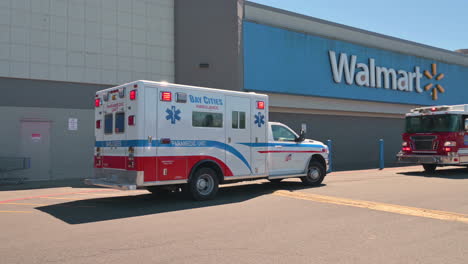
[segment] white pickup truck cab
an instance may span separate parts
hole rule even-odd
[[[195,200],[211,199],[217,194],[219,184],[245,180],[265,178],[271,181],[280,181],[285,178],[298,177],[307,185],[319,185],[325,177],[328,163],[328,147],[321,142],[304,138],[304,130],[299,135],[284,124],[268,121],[268,99],[266,95],[146,81],[137,81],[96,92],[95,99],[95,133],[94,176],[84,180],[87,184],[127,190],[145,188],[154,193],[182,187],[188,191]]]

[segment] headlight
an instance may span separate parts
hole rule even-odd
[[[404,141],[406,142],[402,142],[402,146],[404,147],[408,146],[408,142]]]
[[[456,146],[456,142],[454,141],[448,141],[444,143],[444,146],[448,147],[449,146]]]

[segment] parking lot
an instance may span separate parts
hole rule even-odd
[[[192,202],[180,194],[154,196],[143,190],[125,192],[101,188],[80,188],[66,187],[23,190],[5,190],[0,193],[0,254],[2,263],[127,263],[131,262],[152,263],[465,263],[468,255],[468,170],[464,168],[443,168],[431,176],[424,176],[421,166],[375,170],[336,172],[328,175],[321,187],[305,188],[299,180],[291,179],[276,185],[263,180],[222,186],[215,200],[204,202]]]

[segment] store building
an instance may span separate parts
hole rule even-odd
[[[271,120],[283,122],[298,130],[303,122],[308,125],[308,137],[321,140],[333,139],[335,169],[355,169],[377,167],[378,139],[384,139],[386,147],[386,165],[394,165],[394,155],[400,148],[404,113],[418,105],[467,104],[468,59],[466,55],[374,33],[241,0],[102,0],[49,0],[45,6],[42,1],[0,1],[0,32],[7,32],[0,35],[0,120],[2,124],[0,131],[0,156],[30,156],[34,167],[25,174],[30,179],[84,178],[92,172],[94,134],[93,95],[96,90],[139,79],[164,81],[226,89],[251,91],[270,94]]]

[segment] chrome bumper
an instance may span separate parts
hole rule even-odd
[[[104,187],[121,190],[135,190],[137,189],[137,185],[125,184],[112,183],[107,181],[96,179],[86,179],[85,178],[84,183],[88,185],[92,185]]]
[[[93,185],[110,188],[122,190],[135,190],[143,184],[143,172],[132,171],[120,170],[116,169],[94,168],[94,177],[84,180],[84,183],[88,185]]]
[[[455,165],[460,164],[461,161],[459,156],[457,155],[451,156],[429,155],[415,155],[411,154],[411,155],[404,154],[400,152],[400,153],[397,154],[397,162],[400,163],[424,164],[432,164]]]

